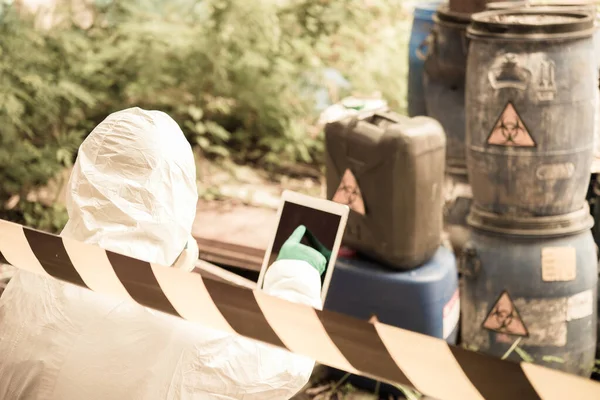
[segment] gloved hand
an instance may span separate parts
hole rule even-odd
[[[277,258],[277,260],[301,260],[306,262],[316,269],[321,276],[325,270],[328,259],[326,255],[310,247],[300,243],[307,230],[304,225],[300,225],[285,242],[282,246]],[[309,233],[309,240],[316,240],[313,235]],[[317,241],[318,245],[323,249],[327,250]],[[329,257],[331,253],[329,252]]]
[[[326,259],[326,266],[329,262],[331,257],[332,251],[327,248],[322,244],[320,242],[317,238],[311,231],[307,229],[305,234],[309,243],[313,249],[315,249],[321,253]]]

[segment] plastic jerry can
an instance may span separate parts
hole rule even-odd
[[[394,269],[406,270],[418,267],[432,257],[441,243],[445,150],[446,138],[442,127],[436,120],[423,116],[411,118],[389,111],[378,111],[352,116],[327,124],[325,128],[326,144],[326,167],[327,197],[332,200],[347,205],[351,208],[343,243],[361,254]]]

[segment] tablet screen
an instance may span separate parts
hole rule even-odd
[[[304,225],[307,229],[301,243],[314,248],[318,248],[319,244],[326,248],[329,252],[333,249],[341,220],[341,216],[324,211],[285,201],[283,206],[279,223],[275,237],[269,262],[269,266],[276,260],[282,246],[299,225]],[[321,276],[322,283],[327,273],[327,269]],[[327,260],[327,268],[329,268],[329,260]]]

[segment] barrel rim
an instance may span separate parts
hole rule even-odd
[[[471,21],[471,14],[457,12],[450,10],[450,9],[448,4],[441,4],[433,17],[434,23],[442,25],[454,26],[465,29]]]
[[[536,40],[559,39],[577,38],[587,36],[591,37],[595,30],[595,18],[588,13],[575,9],[567,9],[564,7],[535,7],[524,9],[510,9],[487,11],[475,14],[473,14],[470,25],[467,29],[467,34],[469,38],[524,39]],[[548,15],[570,17],[575,17],[576,20],[563,23],[539,24],[527,24],[523,23],[517,24],[497,22],[490,21],[489,18],[499,15]]]
[[[576,211],[562,215],[533,217],[509,216],[497,214],[483,210],[475,204],[472,205],[469,215],[467,217],[467,224],[473,228],[481,231],[516,236],[554,237],[575,234],[591,229],[594,224],[594,220],[590,213],[588,203],[584,202],[583,207]]]
[[[556,3],[550,0],[547,0],[547,3],[536,3],[532,4],[524,0],[519,1],[495,1],[486,4],[486,11],[492,11],[514,9],[524,8],[527,9],[536,8],[555,7],[561,9],[587,9],[594,10],[594,15],[596,12],[596,4],[589,0],[581,0],[578,2],[573,1],[565,3]]]
[[[414,6],[413,11],[413,18],[419,20],[427,20],[427,21],[431,20],[433,16],[437,11],[442,1],[427,1],[429,2],[418,3]]]

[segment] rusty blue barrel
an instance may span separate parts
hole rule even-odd
[[[532,8],[484,12],[473,15],[468,34],[470,45],[467,67],[466,94],[466,136],[468,173],[473,195],[473,202],[485,211],[516,216],[548,216],[565,214],[579,210],[584,206],[592,161],[597,100],[598,76],[592,36],[595,30],[593,17],[588,13],[576,10],[540,9]]]
[[[598,271],[596,249],[590,229],[593,222],[587,207],[577,212],[561,216],[540,217],[523,221],[520,217],[513,219],[482,211],[473,206],[467,222],[473,228],[460,260],[461,284],[461,336],[463,345],[474,350],[515,361],[529,361],[548,367],[583,376],[589,377],[594,365],[596,349]]]
[[[450,11],[447,5],[441,5],[434,16],[434,25],[424,66],[425,71],[423,77],[426,105],[428,115],[440,122],[446,134],[446,171],[463,175],[466,171],[465,154],[465,80],[468,45],[466,37],[466,29],[470,21],[470,15]]]
[[[544,2],[535,2],[533,5],[526,1],[505,1],[488,3],[486,6],[488,10],[498,10],[519,8],[542,7],[552,7],[567,8],[584,11],[595,17],[596,27],[600,26],[600,15],[597,11],[596,0],[571,0],[563,2],[550,1]],[[600,103],[596,113],[596,124],[594,154],[595,158],[600,159]],[[600,29],[596,29],[595,33],[593,37],[596,57],[596,64],[600,71]]]
[[[408,88],[407,99],[409,116],[413,117],[416,116],[427,115],[424,93],[423,82],[423,65],[428,46],[428,38],[433,27],[433,17],[437,8],[441,2],[435,1],[415,5],[413,13],[413,21],[409,43],[409,57]]]

